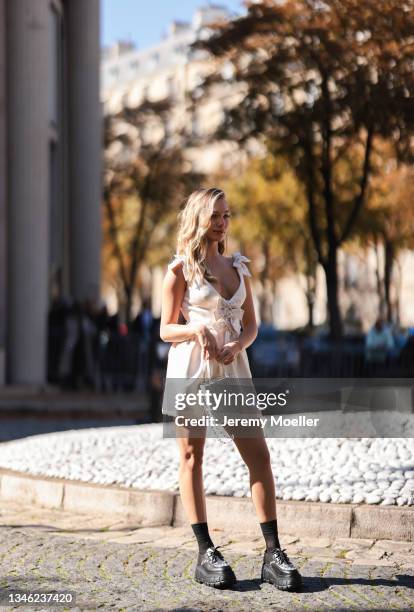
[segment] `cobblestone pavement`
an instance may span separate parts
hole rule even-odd
[[[235,532],[231,534],[216,530],[211,534],[216,545],[221,545],[226,559],[232,564],[238,579],[238,585],[232,590],[216,590],[193,581],[196,553],[196,548],[191,529],[166,527],[140,528],[134,524],[132,517],[93,517],[43,509],[29,508],[2,502],[0,528],[0,590],[3,595],[10,589],[74,591],[78,597],[73,608],[55,607],[51,609],[102,610],[137,610],[141,611],[180,610],[188,612],[230,610],[236,611],[301,610],[414,610],[414,543],[341,539],[334,540],[281,536],[281,542],[304,576],[304,590],[301,594],[283,592],[259,581],[263,548],[261,532],[249,533]],[[23,606],[18,609],[29,610],[36,607]],[[13,609],[2,605],[0,611]]]

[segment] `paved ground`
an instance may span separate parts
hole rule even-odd
[[[223,553],[232,565],[238,578],[238,585],[232,590],[218,591],[197,583],[193,579],[196,551],[191,529],[166,527],[138,528],[131,518],[77,516],[63,512],[30,508],[2,502],[0,530],[0,590],[3,596],[11,589],[74,591],[77,595],[76,605],[65,609],[90,610],[101,609],[152,611],[159,610],[213,611],[226,610],[242,611],[285,610],[414,610],[414,544],[401,542],[345,539],[336,540],[284,537],[282,543],[303,574],[305,585],[302,594],[287,594],[259,581],[263,546],[260,533],[250,533],[213,531],[212,536],[216,545],[223,545]],[[36,609],[26,605],[22,610]],[[11,607],[0,606],[1,611]]]

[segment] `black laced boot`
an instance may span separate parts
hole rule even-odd
[[[285,551],[279,548],[274,548],[265,551],[263,561],[261,576],[261,580],[272,584],[281,590],[292,591],[300,591],[302,584],[302,579],[300,574],[289,559]]]
[[[218,550],[219,546],[211,546],[204,552],[199,552],[195,572],[195,581],[217,588],[229,588],[235,584],[236,580],[235,574],[230,566],[224,559],[222,554]]]

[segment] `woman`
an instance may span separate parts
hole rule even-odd
[[[167,379],[184,378],[195,382],[203,380],[208,362],[210,378],[221,376],[224,368],[231,378],[251,378],[246,349],[256,338],[257,332],[249,270],[245,264],[249,260],[236,252],[232,257],[224,256],[225,240],[229,225],[230,211],[224,192],[218,188],[197,189],[188,198],[180,214],[176,256],[170,264],[164,280],[163,289],[160,335],[164,341],[172,343],[168,358]],[[177,436],[180,452],[179,485],[182,502],[198,543],[199,550],[195,574],[195,580],[210,586],[229,587],[235,583],[236,578],[232,569],[210,538],[207,521],[205,496],[202,479],[202,463],[205,440],[205,430],[185,428],[180,424]],[[277,528],[274,481],[268,448],[263,433],[255,437],[234,437],[234,442],[249,470],[251,494],[266,545],[262,568],[262,581],[270,582],[281,590],[295,590],[301,587],[301,577],[280,546]],[[175,416],[176,412],[164,395],[163,414]],[[178,324],[180,311],[186,320],[185,324]],[[204,409],[200,406],[192,409],[201,416]]]

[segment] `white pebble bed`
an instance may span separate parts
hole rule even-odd
[[[404,506],[414,505],[414,440],[410,438],[268,438],[267,443],[271,454],[277,497],[284,500],[301,500],[340,503],[361,503]],[[162,424],[152,424],[77,430],[38,435],[0,444],[0,467],[27,473],[102,484],[117,484],[140,489],[152,489],[178,491],[178,474],[179,458],[177,442],[172,438],[163,438]],[[221,440],[207,438],[203,466],[205,490],[207,494],[243,497],[250,497],[249,476],[247,468],[233,443],[229,439],[224,445]]]

